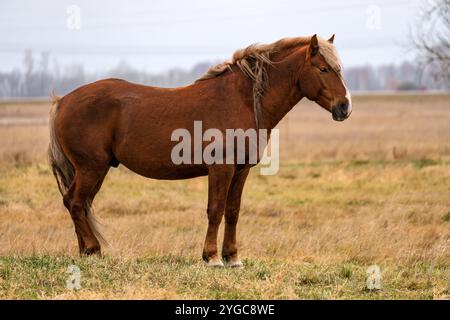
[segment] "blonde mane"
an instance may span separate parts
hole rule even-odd
[[[232,71],[232,66],[235,65],[247,76],[253,80],[253,89],[255,117],[257,128],[259,125],[259,121],[261,113],[261,99],[268,84],[267,71],[267,65],[272,65],[271,57],[274,53],[299,47],[310,43],[311,37],[297,37],[295,38],[284,38],[270,44],[253,44],[245,48],[235,51],[231,60],[212,66],[205,74],[194,82],[198,82],[218,77],[225,73],[228,70]],[[340,72],[340,62],[335,48],[332,43],[318,37],[319,51],[326,61],[336,72]]]

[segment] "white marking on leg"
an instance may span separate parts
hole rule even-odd
[[[224,266],[224,265],[220,258],[216,257],[212,257],[207,263],[207,267],[214,268],[223,268]]]

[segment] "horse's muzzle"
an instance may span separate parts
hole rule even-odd
[[[343,121],[349,117],[351,113],[351,109],[349,109],[349,104],[347,103],[342,103],[338,105],[333,107],[331,111],[333,120],[338,121]]]

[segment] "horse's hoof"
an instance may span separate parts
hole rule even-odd
[[[223,262],[218,258],[211,258],[207,263],[207,267],[210,268],[223,268],[224,266]]]
[[[101,250],[100,246],[95,246],[91,247],[87,247],[82,249],[80,253],[82,257],[83,256],[96,256],[101,257]]]
[[[229,261],[225,263],[225,267],[229,268],[240,269],[244,268],[244,267],[243,263],[239,260],[235,260],[233,261]]]

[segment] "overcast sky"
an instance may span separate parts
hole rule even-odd
[[[234,50],[255,42],[266,43],[285,37],[311,35],[315,33],[325,38],[336,33],[335,43],[339,51],[344,67],[367,64],[377,65],[388,63],[397,63],[414,57],[404,46],[408,41],[408,30],[417,18],[418,10],[422,1],[388,0],[301,1],[297,0],[239,0],[199,0],[195,1],[169,0],[135,0],[131,1],[115,0],[102,1],[50,0],[0,0],[0,71],[8,71],[22,66],[24,50],[30,48],[38,58],[40,51],[49,51],[61,66],[83,64],[88,72],[102,72],[117,65],[119,61],[126,60],[128,64],[138,69],[154,72],[159,72],[173,67],[188,68],[201,61],[215,61],[229,58]]]

